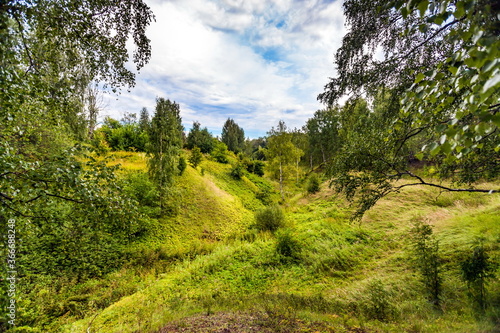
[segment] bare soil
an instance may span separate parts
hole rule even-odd
[[[272,318],[265,314],[258,313],[254,314],[242,313],[223,313],[225,312],[208,315],[200,314],[179,320],[171,323],[159,330],[157,333],[174,333],[178,332],[201,333],[277,333],[293,333],[298,332],[323,333],[335,332],[334,328],[322,323],[306,322],[299,319],[293,319],[282,317],[274,317]],[[361,328],[355,328],[347,331],[354,333],[369,333]]]

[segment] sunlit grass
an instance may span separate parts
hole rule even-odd
[[[298,192],[285,205],[287,232],[301,245],[297,261],[285,261],[277,252],[277,237],[271,233],[252,230],[253,212],[264,205],[255,197],[260,185],[248,178],[236,180],[229,176],[231,166],[205,160],[198,169],[188,168],[178,180],[179,215],[158,220],[157,232],[136,248],[137,259],[152,258],[143,262],[144,268],[111,274],[103,285],[89,285],[86,293],[100,292],[107,297],[103,289],[112,287],[122,291],[123,298],[79,321],[68,321],[64,332],[85,332],[90,325],[92,332],[153,332],[169,322],[196,314],[206,314],[222,311],[260,313],[270,320],[277,318],[283,326],[298,320],[306,322],[320,321],[336,332],[351,332],[355,329],[374,332],[494,332],[494,324],[485,317],[479,320],[466,295],[466,284],[460,279],[459,264],[462,255],[481,237],[497,262],[500,256],[500,198],[493,195],[446,193],[427,187],[411,187],[381,200],[360,222],[351,222],[349,218],[350,208],[323,183],[321,192],[313,195]],[[409,234],[414,220],[422,220],[433,225],[436,236],[440,241],[445,270],[443,312],[436,311],[423,295],[421,283],[411,261]],[[135,152],[116,155],[128,166],[143,163],[143,169],[126,168],[130,170],[145,170],[145,165]],[[492,293],[499,293],[500,283],[494,279],[488,287]],[[385,307],[385,311],[377,307],[377,302]],[[377,318],[383,313],[387,319]]]

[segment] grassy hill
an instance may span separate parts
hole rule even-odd
[[[130,249],[133,260],[127,267],[102,279],[89,281],[68,293],[79,294],[70,301],[61,298],[60,303],[73,304],[73,310],[53,324],[54,329],[62,324],[62,332],[155,332],[163,328],[165,332],[197,332],[218,331],[225,327],[235,332],[498,332],[500,328],[500,298],[499,265],[495,269],[497,278],[488,279],[488,309],[479,310],[468,295],[469,289],[461,277],[460,263],[471,253],[473,245],[481,242],[487,250],[492,261],[500,262],[500,196],[494,195],[443,193],[431,188],[412,187],[382,200],[359,222],[350,222],[348,205],[324,184],[319,193],[311,195],[298,191],[285,204],[286,225],[274,233],[258,231],[252,227],[254,212],[264,207],[257,194],[273,185],[269,181],[253,175],[237,180],[229,176],[231,166],[205,160],[198,169],[188,168],[180,179],[175,195],[178,200],[177,215],[157,220],[144,240]],[[441,308],[437,309],[429,302],[419,272],[415,268],[412,244],[413,225],[419,222],[432,225],[434,237],[439,241],[440,274],[442,279]],[[139,174],[144,172],[144,160],[138,153],[121,156],[123,166]]]

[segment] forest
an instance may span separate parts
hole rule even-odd
[[[143,0],[12,1],[0,2],[0,214],[2,270],[0,332],[429,332],[499,332],[500,324],[500,5],[494,0],[345,0],[342,6],[348,30],[334,55],[334,73],[317,97],[325,105],[299,128],[288,127],[285,119],[270,125],[264,137],[249,138],[237,117],[227,117],[216,137],[199,120],[184,128],[180,104],[166,96],[157,96],[154,110],[125,111],[121,119],[100,115],[99,97],[103,94],[123,94],[134,87],[137,73],[126,64],[132,61],[137,71],[148,65],[152,50],[146,30],[156,16]],[[126,49],[131,40],[135,48],[131,56]]]

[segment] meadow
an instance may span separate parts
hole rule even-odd
[[[128,263],[120,270],[99,279],[93,279],[66,289],[53,285],[39,289],[38,312],[49,313],[51,308],[62,307],[68,312],[49,324],[50,330],[68,332],[159,332],[196,332],[219,331],[225,327],[236,332],[495,332],[500,329],[500,283],[496,277],[487,278],[485,307],[478,307],[470,285],[464,280],[461,265],[479,243],[487,251],[490,261],[498,264],[500,254],[500,198],[494,195],[441,192],[434,188],[410,187],[383,199],[359,221],[351,221],[349,205],[330,189],[327,182],[322,183],[318,193],[310,194],[299,184],[289,187],[286,202],[281,205],[285,220],[275,231],[256,226],[255,214],[266,207],[258,195],[263,189],[275,200],[279,199],[275,184],[266,178],[249,174],[238,180],[230,176],[231,165],[205,160],[196,169],[189,166],[180,178],[176,189],[177,205],[174,216],[150,220],[149,233],[128,249]],[[439,309],[429,301],[415,251],[415,224],[431,225],[433,239],[439,244],[439,275],[442,281]],[[130,153],[115,153],[114,160],[122,165],[121,176],[128,180],[128,191],[135,191],[147,203],[147,193],[154,188],[147,180],[144,155]],[[49,300],[44,296],[50,293],[58,295]],[[498,276],[498,265],[493,273]]]

